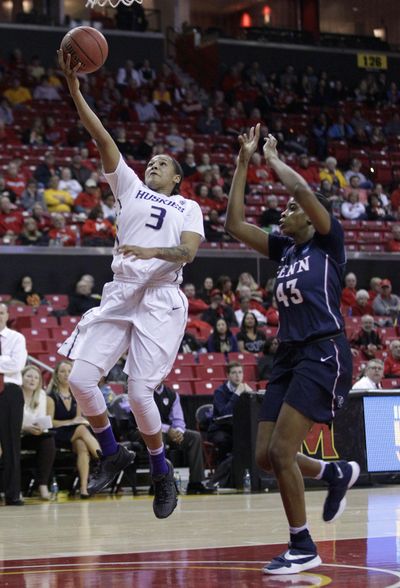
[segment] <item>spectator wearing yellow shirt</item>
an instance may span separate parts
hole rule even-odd
[[[59,189],[59,177],[55,175],[50,178],[48,184],[48,188],[44,192],[44,198],[49,212],[71,212],[72,208],[74,204],[74,200],[71,194],[66,190]]]
[[[11,86],[4,91],[3,95],[9,102],[13,106],[23,105],[32,100],[32,96],[29,89],[21,85],[20,80],[15,77],[12,81]]]
[[[341,171],[337,169],[337,160],[333,157],[329,156],[325,161],[325,167],[320,172],[320,177],[321,181],[328,179],[332,185],[341,188],[343,188],[348,185],[344,176]]]

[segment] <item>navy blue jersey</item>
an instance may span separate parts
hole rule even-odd
[[[344,328],[344,323],[340,310],[342,282],[346,260],[344,244],[344,233],[340,223],[332,216],[330,233],[326,235],[315,233],[310,241],[297,246],[292,238],[273,234],[269,234],[269,257],[279,263],[276,279],[275,292],[279,310],[279,329],[278,336],[281,341],[298,342],[334,333]]]

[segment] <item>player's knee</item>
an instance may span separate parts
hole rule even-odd
[[[270,461],[268,457],[268,453],[266,449],[261,449],[257,449],[256,452],[255,458],[258,468],[268,473],[272,473],[272,466]]]
[[[273,471],[276,473],[286,468],[293,460],[283,444],[281,443],[274,443],[269,446],[268,452],[268,459],[271,465]]]

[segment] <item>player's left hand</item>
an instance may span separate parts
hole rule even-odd
[[[117,248],[117,252],[121,254],[125,257],[130,257],[134,259],[138,259],[147,260],[155,257],[157,253],[157,248],[150,248],[131,245],[122,245]]]
[[[277,146],[277,140],[273,135],[269,134],[268,135],[265,139],[265,142],[263,146],[263,150],[264,156],[267,161],[271,158],[274,157],[278,157],[278,154],[276,146]]]

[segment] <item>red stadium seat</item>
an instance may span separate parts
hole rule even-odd
[[[190,381],[196,379],[195,368],[191,366],[183,365],[179,365],[178,367],[174,366],[169,374],[168,373],[167,379],[174,382],[181,381]]]
[[[210,381],[199,381],[193,382],[193,389],[195,395],[213,395],[215,389],[217,389],[225,380],[212,380]]]
[[[388,378],[384,378],[381,382],[382,388],[387,389],[396,389],[400,388],[400,379]]]
[[[181,395],[192,395],[194,391],[192,386],[194,383],[186,381],[172,382],[167,382],[167,379],[166,381],[167,385],[175,391]]]
[[[188,366],[193,366],[197,365],[196,362],[195,356],[191,353],[185,353],[181,354],[177,354],[173,367]]]
[[[39,354],[41,355],[37,355],[37,359],[46,365],[51,367],[54,368],[57,363],[62,360],[62,356],[61,356],[54,354]]]
[[[198,357],[199,365],[210,365],[215,366],[217,365],[226,366],[226,358],[224,353],[215,352],[213,353],[208,353],[200,354]]]
[[[52,316],[45,316],[37,317],[39,316],[35,316],[31,318],[31,324],[32,328],[38,328],[42,327],[53,328],[58,326],[58,322],[56,317]]]
[[[60,319],[60,326],[64,328],[67,328],[71,326],[72,325],[74,329],[76,325],[79,321],[81,317],[73,316],[61,316]]]
[[[233,361],[241,363],[243,366],[248,365],[256,365],[257,360],[257,356],[255,354],[238,352],[230,352],[228,357],[229,357],[228,361],[233,363]]]
[[[208,381],[206,380],[225,379],[226,377],[225,366],[219,365],[212,365],[214,366],[206,365],[200,365],[196,367],[197,379]]]
[[[44,297],[48,302],[54,309],[65,309],[68,307],[69,299],[67,295],[57,294],[49,294],[44,296]]]

